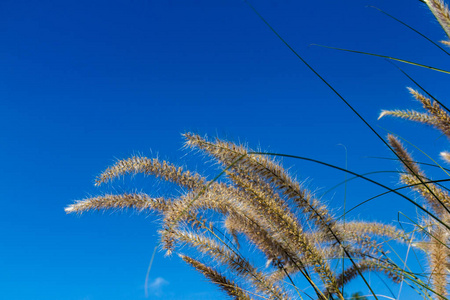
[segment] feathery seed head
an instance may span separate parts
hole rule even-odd
[[[166,209],[169,203],[169,201],[163,198],[152,198],[145,194],[129,194],[115,195],[107,194],[107,195],[95,197],[75,202],[75,203],[65,208],[66,213],[82,213],[91,210],[114,209],[118,209],[133,208],[139,211],[150,210],[162,211]]]
[[[378,120],[385,116],[391,116],[405,119],[434,126],[438,125],[434,117],[429,114],[425,113],[421,113],[416,111],[410,110],[383,110],[380,115],[378,119]]]
[[[450,36],[450,12],[448,7],[443,1],[439,0],[425,0],[425,2],[439,23],[446,33],[449,38]]]
[[[105,183],[125,174],[135,174],[142,173],[146,175],[152,175],[158,178],[173,182],[183,187],[190,189],[198,188],[205,185],[205,179],[196,173],[193,174],[189,171],[183,171],[183,167],[177,167],[164,161],[160,161],[157,159],[150,159],[146,157],[141,157],[133,156],[131,158],[120,160],[100,174],[96,180],[96,186]]]
[[[389,143],[395,152],[401,160],[405,170],[410,173],[414,175],[418,175],[423,176],[423,174],[417,164],[412,157],[406,150],[398,138],[391,134],[388,134],[387,138]]]

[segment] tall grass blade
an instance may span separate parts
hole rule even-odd
[[[342,51],[354,53],[367,55],[372,56],[389,59],[389,60],[393,60],[401,62],[408,64],[425,68],[440,72],[447,74],[450,74],[450,71],[448,71],[438,68],[421,64],[402,59],[392,57],[383,55],[366,52],[347,49],[328,46],[316,44],[311,44],[311,46],[317,46],[321,47],[326,48]]]

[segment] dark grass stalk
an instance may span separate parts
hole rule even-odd
[[[347,197],[346,199],[347,193],[347,178],[348,174],[346,171],[344,175],[345,175],[344,194],[344,205],[343,210],[344,208],[343,219],[343,227],[345,232],[345,224],[346,218],[345,220],[346,212],[346,203]],[[345,151],[345,169],[348,169],[348,153],[347,149],[343,144],[342,146],[344,147]],[[344,256],[342,259],[342,274],[344,274],[345,270],[344,260]],[[342,288],[342,294],[344,294],[344,289],[345,285],[343,283]]]
[[[445,53],[450,56],[450,53],[448,52],[437,43],[432,40],[425,35],[420,32],[402,21],[393,16],[386,12],[374,6],[366,6],[372,8],[373,8],[384,14],[394,20],[408,28],[424,38]]]
[[[440,165],[438,166],[434,164],[422,162],[416,161],[405,161],[407,162],[411,162],[420,165],[428,166],[438,168],[440,168],[446,171],[450,172],[450,169],[440,166]],[[388,160],[394,160],[399,161],[398,159],[394,158],[384,157],[368,156],[367,158],[379,159]],[[387,172],[389,172],[388,170]],[[392,172],[394,172],[393,170]],[[368,172],[367,174],[369,174]]]
[[[416,183],[418,184],[406,185],[398,188],[390,189],[387,191],[370,198],[361,202],[350,209],[346,212],[348,213],[368,202],[375,199],[390,193],[395,193],[396,191],[421,185],[423,184],[421,183]],[[443,179],[439,180],[434,180],[423,182],[426,184],[430,183],[449,182],[450,180],[450,179]],[[337,219],[343,218],[342,217],[342,216],[338,218]],[[419,204],[415,205],[418,206],[418,205]]]
[[[347,184],[349,182],[359,178],[358,176],[354,176],[354,177],[349,178],[339,183],[328,189],[323,193],[321,194],[319,198],[321,199],[322,198],[326,195],[330,193],[332,191],[343,185]],[[372,171],[374,172],[369,172],[361,174],[359,175],[365,176],[369,175],[378,174],[390,173],[403,174],[401,173],[407,174],[406,172],[398,171]]]
[[[387,61],[393,65],[409,79],[416,85],[432,99],[438,103],[439,105],[450,113],[450,109],[437,99],[430,93],[421,85],[415,80],[405,71],[394,63],[391,61],[389,60]]]
[[[335,185],[326,191],[319,197],[320,199],[324,197],[324,196],[340,186],[356,179],[357,179],[361,178],[357,176],[350,178]],[[429,179],[426,177],[422,176],[422,180],[423,179],[428,181],[423,182],[426,184],[429,183],[433,183],[440,187],[441,188],[450,192],[450,188],[447,187],[439,183],[441,182],[445,182],[449,181],[445,179],[439,180],[433,180]],[[369,172],[361,174],[359,175],[365,176],[375,174],[389,173],[404,174],[408,174],[407,172],[399,171],[375,171],[373,172]],[[417,184],[404,186],[407,187],[413,187],[419,185],[421,185],[421,183]],[[388,193],[390,193],[390,191],[387,192],[374,197],[374,198],[384,195]],[[427,164],[431,166],[438,167],[436,166],[431,164]],[[399,160],[397,159],[391,159],[392,160]],[[390,159],[390,158],[384,158],[386,159]],[[446,169],[448,171],[450,171],[450,170]],[[420,164],[422,163],[417,163]],[[403,186],[402,189],[404,188]]]

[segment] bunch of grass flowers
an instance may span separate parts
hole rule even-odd
[[[450,223],[450,197],[447,191],[442,187],[428,179],[425,174],[397,138],[389,134],[388,139],[390,144],[401,160],[405,171],[400,177],[401,182],[415,191],[423,198],[425,207],[429,210],[429,214],[424,216],[420,225],[417,225],[425,237],[425,241],[416,245],[427,253],[429,269],[430,270],[428,283],[431,282],[431,290],[436,294],[436,298],[440,299],[448,296],[448,264],[450,257],[449,239],[450,233],[450,229],[448,226]]]
[[[430,289],[435,295],[435,299],[442,299],[448,296],[450,250],[449,246],[450,238],[450,197],[446,188],[429,179],[407,151],[398,138],[390,134],[388,138],[389,143],[403,166],[405,172],[400,177],[400,181],[420,195],[424,201],[424,205],[428,211],[421,225],[417,225],[424,234],[426,241],[416,245],[426,252],[429,269],[428,282],[432,283]],[[383,110],[379,117],[391,116],[413,121],[431,126],[437,129],[450,139],[450,119],[449,110],[440,102],[425,91],[429,98],[413,88],[407,88],[413,97],[422,105],[424,112],[412,110]],[[443,29],[449,39],[450,37],[450,12],[447,5],[440,0],[423,0]],[[446,162],[450,162],[450,154],[442,151],[441,156]],[[450,40],[443,40],[443,44],[450,46]]]
[[[205,177],[163,161],[141,157],[133,157],[119,161],[104,171],[97,179],[97,185],[112,181],[121,176],[141,173],[154,176],[178,185],[184,192],[172,199],[156,198],[144,193],[110,194],[78,201],[66,208],[66,213],[80,213],[91,210],[133,208],[139,211],[150,210],[160,214],[162,221],[160,232],[160,246],[169,254],[176,253],[187,263],[202,273],[205,277],[218,286],[233,299],[303,299],[305,291],[297,285],[300,279],[314,294],[309,296],[319,299],[343,299],[342,287],[368,270],[384,273],[395,282],[400,281],[399,268],[387,258],[383,246],[385,239],[406,240],[404,233],[389,225],[347,220],[345,224],[335,218],[328,207],[291,177],[278,162],[261,153],[253,152],[241,145],[217,139],[211,141],[196,134],[186,133],[186,147],[196,149],[210,156],[222,166],[222,172],[214,179],[208,181]],[[254,252],[248,253],[248,245],[253,245]]]
[[[389,133],[388,138],[389,143],[399,159],[402,163],[405,172],[400,175],[400,181],[408,187],[412,189],[422,197],[428,213],[423,218],[421,225],[417,225],[424,234],[426,241],[416,245],[427,253],[429,270],[429,281],[431,284],[431,290],[436,294],[436,299],[440,299],[448,296],[448,290],[450,250],[449,246],[450,228],[450,197],[447,190],[444,186],[438,184],[429,179],[422,170],[419,165],[407,151],[398,138]],[[450,116],[436,101],[432,102],[429,99],[412,89],[410,91],[416,99],[420,101],[428,112],[426,113],[421,113],[413,111],[402,111],[398,110],[388,111],[383,111],[381,116],[388,115],[404,118],[433,126],[437,128],[448,137],[450,137]],[[448,156],[447,151],[440,154],[445,161]],[[419,114],[424,117],[417,118]]]

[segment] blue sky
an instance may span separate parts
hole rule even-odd
[[[248,143],[251,147],[314,158],[341,166],[345,165],[344,145],[348,149],[348,168],[360,173],[378,170],[396,170],[397,165],[368,156],[392,156],[351,111],[288,50],[242,1],[169,0],[165,1],[21,1],[3,0],[0,4],[0,122],[1,190],[0,231],[0,286],[3,299],[46,299],[89,300],[144,299],[144,280],[150,258],[157,241],[156,216],[130,213],[89,213],[82,216],[66,215],[63,208],[75,200],[108,191],[93,186],[94,177],[117,159],[138,153],[148,156],[157,156],[211,175],[217,171],[196,158],[185,161],[180,133],[191,131]],[[376,120],[381,109],[417,107],[404,88],[413,84],[391,65],[382,59],[309,46],[313,43],[385,54],[450,70],[447,56],[412,32],[366,5],[375,5],[403,20],[437,41],[445,38],[436,21],[419,1],[398,0],[300,1],[252,1],[255,6],[291,45],[333,85],[384,136],[386,132],[380,126],[396,132],[415,143],[434,156],[447,147],[447,141],[434,131],[396,120]],[[152,299],[225,299],[213,286],[175,257],[167,258],[158,252],[150,276]],[[345,179],[344,174],[303,161],[285,160],[293,173],[319,193]],[[355,211],[351,217],[390,222],[395,221],[399,210],[414,216],[414,209],[393,196],[381,198]],[[444,100],[449,91],[448,75],[404,65],[404,69],[437,97]],[[134,181],[120,181],[116,187],[119,191],[138,189],[156,195],[173,192],[169,188],[139,178]],[[356,204],[382,191],[362,182],[348,185],[348,205]],[[337,191],[326,199],[336,209],[342,206],[343,192]],[[396,176],[378,178],[395,186]]]

